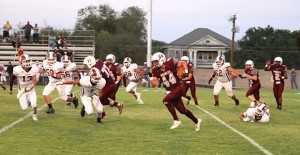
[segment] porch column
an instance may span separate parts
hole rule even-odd
[[[189,57],[191,62],[193,62],[194,58],[193,57],[193,51],[191,50],[189,50],[189,54],[188,57]]]
[[[193,62],[195,70],[197,67],[197,50],[192,52],[194,52],[194,62]]]

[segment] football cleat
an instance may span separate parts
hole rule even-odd
[[[71,103],[68,103],[64,106],[67,107],[71,106]]]
[[[102,112],[101,119],[104,120],[107,118],[106,114],[104,113],[106,112]]]
[[[278,106],[278,109],[281,110],[282,110],[282,106]]]
[[[54,115],[55,111],[53,108],[48,108],[45,112],[49,114],[53,113]]]
[[[237,98],[235,101],[236,106],[239,106],[239,100]]]
[[[181,123],[181,121],[180,120],[176,121],[178,120],[174,120],[174,122],[172,126],[171,125],[170,129],[174,129],[178,127]]]
[[[78,99],[75,95],[73,98],[73,103],[75,107],[76,110],[78,107]]]
[[[38,114],[33,114],[32,117],[33,120],[36,121],[38,120],[37,115]]]
[[[101,123],[101,117],[97,117],[97,122],[100,123]]]
[[[220,106],[219,105],[219,103],[217,101],[214,105],[214,107]]]
[[[186,105],[189,105],[190,103],[191,97],[190,96],[186,96],[187,100]]]
[[[200,131],[200,127],[202,120],[200,119],[199,118],[197,124],[195,124],[195,131]]]
[[[2,90],[6,90],[6,87],[5,86],[1,87],[4,89]]]
[[[85,109],[84,104],[81,109],[80,115],[82,116],[80,117],[84,117],[85,115]]]
[[[117,107],[119,111],[119,115],[123,114],[122,113],[123,105],[124,107],[123,103],[120,102],[120,104],[119,102]]]

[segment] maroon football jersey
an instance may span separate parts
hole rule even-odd
[[[119,77],[121,74],[121,65],[118,63],[114,63],[110,65],[111,64],[105,63],[106,67],[108,67],[111,75],[115,81],[118,75]]]
[[[272,73],[274,82],[277,83],[283,82],[284,81],[283,77],[285,72],[286,73],[287,71],[287,67],[284,65],[282,65],[278,67],[274,66],[276,65],[271,64],[270,66],[270,70]]]
[[[101,73],[103,79],[104,78],[106,80],[106,84],[105,87],[111,85],[115,85],[115,83],[112,77],[111,77],[109,69],[104,64],[101,60],[97,60],[96,64],[93,66],[91,67],[95,67],[99,69]]]
[[[251,76],[257,76],[257,80],[250,80],[251,84],[253,85],[259,83],[260,83],[259,76],[259,71],[257,69],[253,68],[251,69],[245,69],[245,73]]]
[[[170,58],[163,64],[165,65],[165,69],[163,70],[159,68],[155,69],[153,69],[153,75],[159,78],[162,78],[163,83],[167,90],[175,90],[179,85],[180,87],[180,81],[177,75],[177,69],[176,71],[177,65],[178,60],[174,59],[175,58]]]

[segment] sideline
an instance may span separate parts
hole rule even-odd
[[[253,145],[256,147],[265,154],[268,155],[273,155],[272,153],[264,148],[259,144],[249,137],[243,133],[232,127],[216,116],[208,111],[198,106],[196,106],[196,108],[202,111],[210,116],[217,121],[222,124],[226,127],[232,131],[236,133],[248,141]],[[160,88],[159,89],[164,92],[165,91]]]

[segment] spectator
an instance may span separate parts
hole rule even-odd
[[[56,36],[55,36],[52,34],[50,34],[48,38],[49,40],[48,45],[49,43],[49,48],[50,46],[53,50],[55,48],[57,44],[56,43]]]
[[[52,51],[56,54],[57,58],[57,61],[60,62],[61,62],[61,58],[62,56],[59,51],[60,50],[55,49],[57,50]]]
[[[14,67],[10,61],[7,67],[7,72],[9,77],[9,81],[8,79],[9,82],[13,74],[13,69]]]
[[[59,49],[59,47],[63,48],[64,46],[64,40],[62,36],[60,35],[59,35],[56,42],[57,46],[57,49]]]
[[[33,28],[33,42],[38,44],[39,42],[39,28],[37,24],[35,24],[35,26]]]
[[[294,68],[292,68],[291,75],[291,85],[292,89],[295,89],[293,88],[298,89],[297,86],[297,84],[296,75],[297,77],[296,72]]]
[[[152,87],[150,85],[150,76],[149,78],[150,67],[147,66],[147,62],[144,62],[144,66],[139,69],[142,71],[142,72],[144,76],[144,78],[148,83],[147,82],[148,88]],[[145,85],[147,84],[143,84],[143,87],[147,86]]]
[[[25,29],[25,37],[27,41],[28,44],[30,40],[31,30],[32,28],[33,30],[33,28],[32,24],[31,26],[28,20],[26,25],[21,28],[24,29]]]
[[[22,40],[22,37],[18,35],[17,35],[16,31],[13,35],[11,41],[12,39],[12,46],[15,48],[20,48]]]
[[[12,28],[10,24],[9,25],[9,21],[7,21],[5,25],[3,27],[3,43],[6,43],[9,37],[9,32]]]

